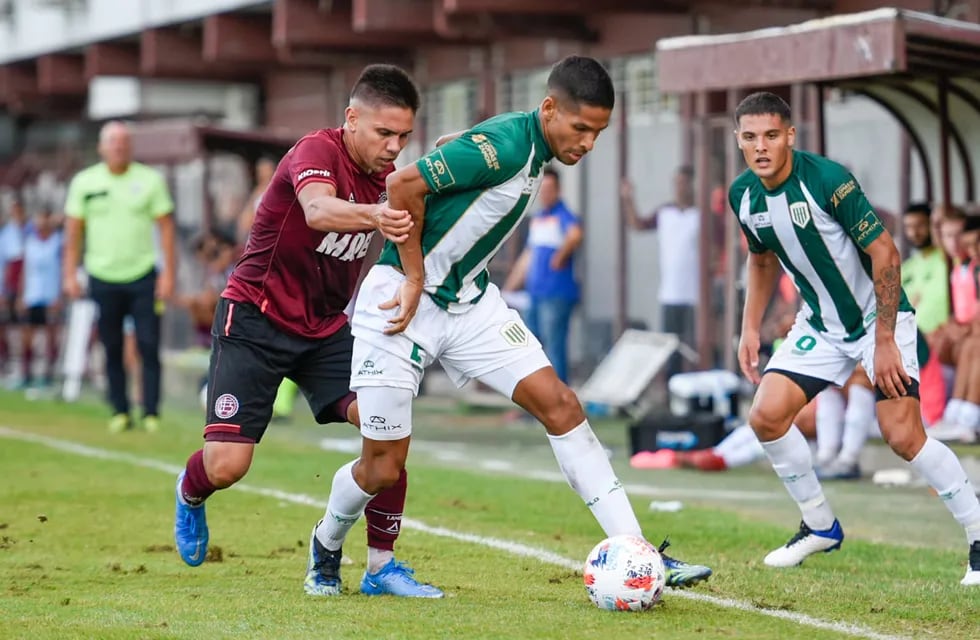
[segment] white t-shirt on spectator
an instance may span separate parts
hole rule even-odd
[[[699,246],[700,212],[696,207],[681,208],[670,203],[658,209],[657,224],[660,260],[660,284],[658,297],[661,304],[697,306],[699,294]]]

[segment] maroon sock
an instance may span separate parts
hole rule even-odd
[[[203,461],[203,450],[198,450],[190,456],[187,462],[185,475],[181,487],[182,497],[187,504],[194,506],[201,504],[218,489],[208,480]]]
[[[407,470],[403,469],[397,482],[393,485],[375,496],[366,506],[365,513],[367,524],[367,538],[369,547],[383,550],[392,551],[400,532],[400,527],[406,499],[407,487]]]
[[[32,346],[29,344],[25,344],[23,348],[23,355],[22,353],[23,361],[22,363],[23,367],[23,377],[25,382],[29,382],[32,377],[31,373],[33,368],[34,354]]]

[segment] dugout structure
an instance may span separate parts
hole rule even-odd
[[[789,99],[798,130],[797,147],[827,154],[824,107],[827,99],[842,92],[861,95],[879,105],[897,121],[903,132],[899,182],[902,207],[908,204],[913,176],[922,186],[927,200],[940,205],[975,203],[980,172],[980,25],[901,9],[887,8],[873,11],[817,19],[790,26],[730,34],[666,38],[657,43],[658,80],[661,91],[681,95],[691,119],[698,199],[701,212],[709,211],[710,186],[708,175],[718,147],[718,128],[722,132],[725,182],[726,186],[745,168],[733,134],[732,114],[741,97],[764,88]],[[735,282],[743,255],[729,250],[726,272],[724,334],[730,340],[737,334],[737,304]],[[738,246],[738,232],[734,216],[726,215],[725,247]],[[734,348],[724,350],[726,367],[735,367]],[[699,317],[699,345],[709,329],[707,321]],[[710,283],[702,276],[702,296],[706,296]],[[707,236],[702,234],[702,253],[707,251]]]

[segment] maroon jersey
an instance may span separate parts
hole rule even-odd
[[[372,229],[355,232],[322,232],[309,228],[297,195],[305,185],[315,182],[325,182],[334,186],[338,198],[361,204],[373,204],[383,201],[386,195],[385,178],[394,168],[371,174],[362,171],[348,153],[342,138],[342,128],[314,131],[299,140],[281,160],[273,177],[259,204],[244,254],[237,264],[222,295],[236,301],[253,303],[279,328],[291,334],[308,338],[323,338],[336,332],[347,321],[343,312],[351,299],[363,261],[374,233]]]

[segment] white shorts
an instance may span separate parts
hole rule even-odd
[[[776,369],[799,374],[827,381],[842,387],[851,375],[858,363],[862,364],[874,385],[874,355],[875,345],[874,326],[870,327],[865,335],[853,342],[846,342],[841,339],[828,337],[814,329],[801,314],[797,318],[787,337],[770,359],[765,371]],[[916,381],[920,379],[917,349],[917,329],[913,312],[899,312],[896,320],[895,339],[900,351],[905,372]]]
[[[457,387],[462,387],[471,379],[477,379],[509,398],[519,382],[535,371],[551,365],[538,340],[528,329],[518,314],[504,303],[497,287],[490,283],[482,298],[466,313],[453,314],[437,306],[428,295],[423,294],[416,315],[405,332],[391,336],[382,333],[397,310],[380,310],[379,305],[393,298],[405,276],[390,266],[378,265],[372,268],[362,284],[351,323],[354,340],[352,363],[351,389],[382,386],[408,389],[417,394],[425,367],[438,360]]]

